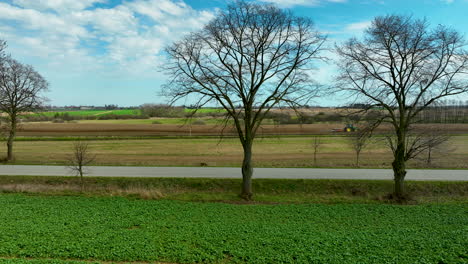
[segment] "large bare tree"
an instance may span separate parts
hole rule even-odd
[[[38,109],[44,101],[46,99],[40,95],[48,89],[48,84],[42,76],[34,70],[32,66],[24,65],[9,57],[5,57],[1,62],[0,67],[0,111],[7,114],[7,155],[6,160],[10,162],[13,158],[13,145],[20,115]]]
[[[340,59],[339,66],[340,72],[338,85],[339,89],[355,94],[360,100],[373,108],[383,109],[380,121],[390,123],[393,128],[393,140],[390,144],[392,148],[394,159],[392,163],[395,185],[394,194],[398,200],[404,199],[404,180],[406,173],[406,163],[422,147],[416,142],[408,142],[410,126],[418,120],[417,115],[424,109],[432,105],[444,97],[458,95],[468,91],[468,56],[465,47],[466,43],[461,34],[447,27],[440,25],[432,27],[424,20],[415,19],[411,16],[390,15],[375,18],[370,27],[366,30],[362,39],[353,38],[336,48]]]
[[[185,97],[196,98],[197,106],[215,102],[223,107],[234,124],[244,151],[242,166],[243,183],[241,196],[246,199],[252,199],[252,146],[257,132],[265,116],[272,107],[289,104],[293,106],[305,103],[315,95],[317,86],[310,80],[311,63],[322,58],[318,56],[326,39],[315,29],[311,20],[293,15],[290,11],[282,10],[273,5],[266,5],[242,1],[236,1],[218,13],[215,19],[210,22],[201,30],[191,34],[167,48],[169,61],[166,67],[167,73],[172,77],[170,82],[164,86],[165,93],[175,101]]]

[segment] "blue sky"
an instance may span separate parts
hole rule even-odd
[[[166,100],[158,96],[159,86],[165,82],[165,76],[159,70],[165,59],[161,52],[164,47],[179,39],[188,32],[197,30],[213,18],[218,9],[224,8],[229,1],[213,0],[0,0],[0,38],[8,42],[7,52],[20,61],[34,66],[50,83],[50,92],[46,93],[52,105],[93,105],[116,104],[123,106],[136,106],[145,103],[161,103]],[[442,24],[450,26],[468,36],[468,0],[251,0],[261,2],[273,2],[284,8],[290,8],[296,15],[311,17],[319,30],[327,34],[330,46],[353,36],[359,36],[375,16],[389,14],[403,14],[421,18],[426,17],[432,25]],[[321,64],[315,75],[318,80],[325,83],[332,81],[334,72],[334,66]],[[331,98],[323,98],[315,102],[322,105],[333,105],[341,103]]]

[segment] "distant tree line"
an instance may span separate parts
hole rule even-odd
[[[437,104],[428,107],[419,113],[417,119],[422,123],[443,123],[447,124],[452,123],[468,123],[468,101],[454,100],[447,100]]]

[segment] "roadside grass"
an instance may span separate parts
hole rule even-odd
[[[218,201],[232,203],[245,203],[239,196],[241,183],[240,179],[145,178],[120,178],[98,177],[85,177],[85,190],[81,193],[79,177],[15,176],[0,176],[0,192],[7,193],[18,193],[48,195],[76,195],[96,197],[115,196],[142,199],[154,199],[209,202]],[[254,203],[387,203],[392,202],[385,197],[393,191],[393,181],[361,180],[337,180],[253,179],[253,189],[255,194]],[[452,182],[406,181],[406,189],[410,197],[409,203],[417,204],[438,203],[468,203],[468,182]]]
[[[408,206],[377,204],[254,204],[244,205],[220,203],[199,203],[167,200],[163,201],[128,199],[119,197],[35,196],[20,194],[1,194],[0,201],[2,208],[0,212],[0,263],[81,263],[88,260],[92,263],[130,262],[211,263],[412,263],[465,263],[468,259],[467,244],[468,206],[464,204],[439,204]]]
[[[220,138],[199,136],[193,137],[167,137],[163,136],[135,137],[83,137],[31,137],[19,138],[15,144],[15,164],[60,165],[66,164],[67,158],[72,149],[73,140],[84,139],[88,140],[90,149],[96,156],[95,165],[144,166],[199,166],[203,164],[222,167],[231,166],[237,167],[241,165],[243,154],[242,147],[237,138],[233,137]],[[348,136],[321,136],[321,144],[317,157],[317,165],[313,161],[313,136],[268,136],[257,138],[253,148],[254,155],[253,159],[255,167],[308,167],[349,168],[355,166],[355,154],[352,149]],[[417,159],[409,162],[408,168],[439,168],[462,169],[468,168],[468,135],[453,136],[445,148],[432,153],[433,163],[428,167],[423,159]],[[382,137],[380,137],[361,153],[360,168],[391,168],[392,154]],[[7,151],[5,144],[0,144],[0,156]]]

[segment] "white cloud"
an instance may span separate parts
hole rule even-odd
[[[138,25],[138,21],[131,10],[124,6],[118,6],[111,9],[105,9],[97,8],[99,9],[81,11],[70,14],[70,18],[74,23],[82,26],[84,25],[88,25],[92,27],[92,31],[96,34],[103,35],[133,35],[137,34]]]
[[[49,13],[44,13],[31,9],[24,9],[12,6],[4,3],[0,3],[0,20],[13,21],[18,23],[25,29],[34,30],[38,31],[38,33],[46,31],[53,34],[60,34],[72,36],[83,37],[87,34],[86,30],[80,26],[69,22],[65,17]]]
[[[347,2],[347,0],[259,0],[262,2],[273,3],[283,7],[302,6],[317,6],[325,2],[342,3]]]
[[[0,38],[8,41],[9,49],[20,53],[26,57],[42,58],[47,66],[59,70],[84,70],[95,71],[99,69],[106,75],[122,76],[122,72],[130,70],[137,74],[148,74],[155,73],[160,53],[164,46],[182,37],[185,33],[199,29],[206,23],[214,17],[214,12],[205,10],[195,10],[181,0],[145,0],[125,1],[113,7],[102,7],[96,8],[94,4],[108,1],[99,0],[13,0],[13,4],[0,3]]]
[[[363,22],[352,23],[345,26],[345,30],[348,31],[363,31],[369,27],[369,25],[370,27],[372,22],[370,21],[361,21]]]
[[[66,12],[81,10],[92,6],[96,3],[102,3],[106,0],[13,0],[13,3],[24,8],[39,10],[39,11],[54,10],[61,13]]]

